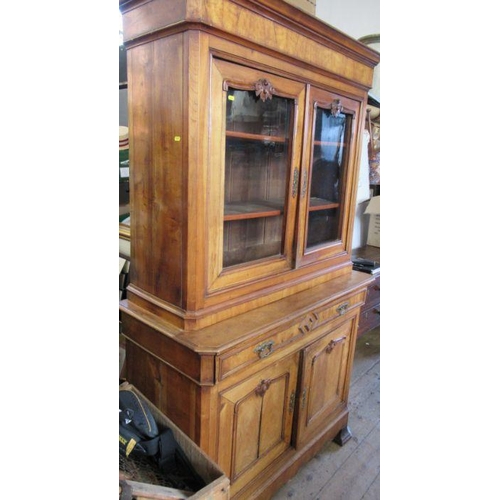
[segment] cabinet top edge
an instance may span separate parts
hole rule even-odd
[[[282,0],[217,0],[219,12],[224,10],[223,5],[234,5],[248,9],[265,18],[281,24],[309,39],[321,39],[325,42],[339,46],[361,59],[369,66],[374,67],[380,62],[380,54],[368,46],[346,34],[317,17],[310,14]],[[139,36],[168,28],[173,25],[178,25],[184,23],[194,23],[203,24],[209,27],[216,27],[218,19],[213,15],[214,10],[209,8],[212,0],[181,0],[178,15],[171,23],[166,23],[162,26],[145,32]],[[124,14],[143,7],[149,10],[159,8],[165,5],[168,0],[119,0],[120,13]]]
[[[199,330],[186,332],[136,305],[125,300],[120,303],[120,310],[124,313],[136,318],[168,337],[174,338],[179,343],[200,354],[211,355],[219,354],[231,348],[253,335],[255,330],[262,330],[261,326],[255,327],[251,325],[261,325],[261,317],[267,311],[270,317],[275,318],[267,324],[266,330],[277,328],[281,322],[287,322],[298,317],[311,307],[318,307],[322,304],[337,300],[347,295],[358,293],[365,289],[375,280],[375,276],[353,270],[350,274],[335,278],[329,281],[280,300],[203,328]],[[231,329],[240,332],[230,339],[224,338],[220,331]],[[288,309],[292,308],[294,312],[281,313],[280,310],[287,310],[288,303]]]

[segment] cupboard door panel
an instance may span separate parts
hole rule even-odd
[[[340,387],[343,379],[342,370],[342,357],[343,351],[342,346],[339,348],[333,339],[332,342],[334,346],[330,352],[330,342],[325,349],[323,349],[314,355],[311,360],[311,372],[310,381],[311,387],[315,387],[323,381],[329,381],[322,391],[314,390],[310,390],[309,403],[307,406],[307,426],[316,418],[318,418],[325,409],[331,406],[335,407],[341,400],[341,394]],[[343,343],[346,338],[345,336],[338,339],[337,343]]]
[[[219,441],[218,462],[231,480],[231,491],[234,492],[253,479],[267,466],[291,447],[293,405],[289,402],[293,401],[297,380],[299,353],[296,353],[219,394]]]
[[[349,380],[348,375],[350,368],[350,348],[356,325],[354,317],[302,351],[302,379],[301,383],[297,432],[297,446],[299,447],[310,439],[312,435],[327,426],[336,413],[346,407]]]
[[[209,293],[292,269],[294,257],[293,250],[302,140],[297,140],[302,134],[306,89],[305,84],[262,71],[214,58],[211,77],[211,127],[209,159],[210,172],[208,189],[212,199],[218,199],[217,203],[208,203],[208,224],[210,229],[207,284]]]
[[[311,87],[308,102],[308,112],[307,116],[309,136],[305,138],[299,209],[301,223],[297,243],[297,263],[304,264],[319,259],[334,257],[347,251],[350,238],[348,233],[350,213],[353,201],[350,195],[354,182],[354,176],[356,172],[355,163],[357,152],[356,129],[360,126],[358,118],[361,108],[361,103],[348,97]]]

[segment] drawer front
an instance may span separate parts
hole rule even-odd
[[[374,282],[368,287],[367,291],[367,295],[365,303],[367,304],[378,303],[380,302],[380,276],[378,276]]]
[[[298,321],[262,335],[250,343],[246,343],[219,356],[218,361],[218,367],[219,379],[222,380],[237,371],[263,359],[272,356],[282,348],[299,339],[321,326],[344,315],[355,308],[360,306],[363,300],[363,291],[332,302],[312,310],[306,314]]]
[[[359,322],[358,331],[358,336],[363,334],[380,325],[380,304],[376,304],[371,307],[367,309],[363,309],[361,313]]]

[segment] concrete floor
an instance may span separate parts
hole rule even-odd
[[[350,388],[349,405],[349,424],[353,437],[342,447],[332,442],[326,443],[322,450],[273,496],[273,500],[282,500],[292,498],[299,500],[311,499],[318,500],[380,500],[380,329],[376,328],[358,338],[357,342]]]

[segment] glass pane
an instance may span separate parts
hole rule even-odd
[[[344,171],[347,165],[347,156],[351,116],[342,113],[335,117],[329,109],[323,109],[318,107],[316,111],[311,181],[310,190],[307,243],[307,248],[340,239],[341,224],[342,190]]]
[[[283,221],[283,216],[279,216],[245,219],[224,222],[224,267],[248,262],[262,258],[281,254],[281,241]]]
[[[274,96],[264,102],[255,96],[255,92],[238,90],[229,88],[227,98],[225,170],[224,245],[223,267],[226,267],[268,257],[276,256],[283,253],[284,215],[290,166],[290,149],[289,140],[293,118],[293,100]]]
[[[237,131],[252,134],[275,136],[283,138],[288,138],[291,118],[291,113],[293,102],[292,100],[275,96],[271,99],[263,101],[255,95],[255,91],[242,91],[229,88],[228,92],[226,114],[226,131]]]

